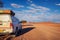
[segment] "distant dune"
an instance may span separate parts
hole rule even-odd
[[[43,27],[43,25],[48,26],[60,27],[60,23],[48,22],[28,22],[26,23],[22,23],[23,26],[27,26],[32,25],[38,26],[42,25]]]
[[[60,24],[60,23],[52,22],[29,22],[27,23],[31,23],[42,24]]]

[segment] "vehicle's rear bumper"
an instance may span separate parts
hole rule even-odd
[[[13,32],[13,29],[4,29],[6,30],[2,29],[0,32],[0,36],[1,35],[9,34]]]

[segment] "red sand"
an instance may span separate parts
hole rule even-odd
[[[23,34],[15,38],[12,39],[14,40],[60,40],[60,24],[47,22],[48,23],[44,22],[38,23],[34,23],[30,22],[32,23],[25,23],[23,27],[23,32],[22,30]]]

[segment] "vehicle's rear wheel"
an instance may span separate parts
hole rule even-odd
[[[17,36],[21,35],[21,29],[17,29],[19,28],[17,26],[16,29],[15,35]]]

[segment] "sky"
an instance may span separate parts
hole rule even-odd
[[[14,11],[16,15],[14,16],[17,18],[21,21],[21,20],[25,20],[29,22],[55,22],[60,23],[60,0],[2,0],[3,4],[4,4],[4,8],[2,9],[9,9]]]

